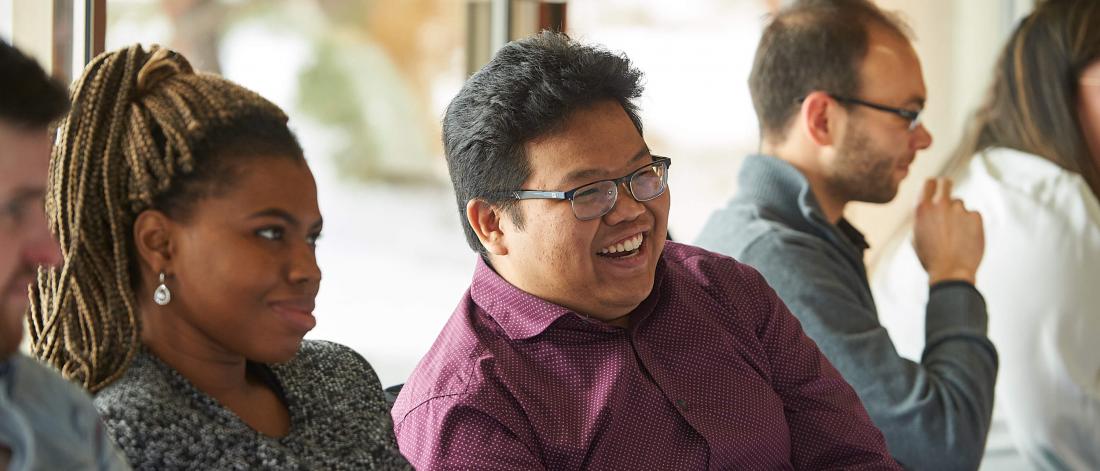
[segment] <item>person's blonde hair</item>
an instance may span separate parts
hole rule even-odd
[[[64,261],[59,268],[41,269],[31,295],[29,322],[32,353],[94,393],[122,376],[140,345],[140,318],[136,293],[141,274],[131,232],[137,215],[148,209],[158,209],[173,217],[186,218],[191,202],[216,194],[234,174],[228,163],[241,156],[285,156],[301,160],[301,149],[287,126],[287,117],[279,108],[257,94],[215,75],[196,73],[184,57],[157,45],[147,51],[137,45],[98,56],[88,65],[72,92],[73,109],[60,125],[51,162],[46,206],[50,229],[59,240]]]
[[[992,147],[1005,147],[1037,155],[1082,176],[1096,195],[1100,196],[1100,170],[1096,167],[1084,136],[1077,110],[1080,77],[1086,67],[1100,58],[1100,2],[1093,0],[1048,0],[1039,4],[1035,11],[1021,21],[1003,50],[995,67],[995,76],[984,104],[978,109],[967,133],[956,150],[947,168],[947,174],[956,172],[977,153]]]

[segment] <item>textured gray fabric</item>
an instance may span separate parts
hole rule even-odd
[[[727,207],[711,216],[696,243],[702,247],[731,256],[758,269],[802,324],[805,331],[858,393],[875,424],[883,431],[893,456],[906,468],[926,470],[976,469],[980,463],[992,413],[994,383],[998,366],[996,350],[986,335],[987,317],[984,300],[973,286],[964,282],[941,283],[932,288],[926,310],[926,345],[920,364],[898,356],[887,331],[880,324],[863,262],[865,243],[861,235],[843,219],[836,226],[827,221],[802,173],[777,157],[749,156],[742,165],[738,193]]]
[[[138,355],[123,377],[97,394],[95,401],[109,432],[135,469],[411,469],[397,449],[387,406],[376,374],[365,360],[347,347],[323,341],[304,341],[298,355],[288,363],[268,367],[282,389],[289,409],[291,422],[289,435],[279,439],[264,436],[241,421],[237,416],[197,389],[177,372],[145,350]]]

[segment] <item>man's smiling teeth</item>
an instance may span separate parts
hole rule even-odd
[[[607,247],[600,250],[599,254],[612,254],[622,252],[630,252],[639,248],[644,240],[644,235],[640,233],[630,239]]]

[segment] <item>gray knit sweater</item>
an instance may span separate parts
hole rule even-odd
[[[98,393],[94,401],[109,431],[134,468],[163,470],[178,469],[411,469],[396,447],[390,416],[379,381],[370,365],[355,352],[341,345],[319,341],[304,341],[298,355],[287,364],[264,366],[255,364],[278,385],[288,406],[291,424],[289,435],[278,439],[264,436],[241,421],[236,415],[196,388],[176,371],[145,350],[139,353],[123,377]]]

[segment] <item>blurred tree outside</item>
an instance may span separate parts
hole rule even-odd
[[[462,84],[463,1],[450,0],[112,0],[108,23],[166,21],[168,31],[166,45],[185,55],[197,69],[217,73],[223,70],[220,54],[226,36],[238,25],[259,20],[308,41],[312,56],[298,72],[296,110],[339,135],[332,157],[341,176],[357,181],[435,187],[446,181],[440,138],[440,124],[445,100]],[[150,38],[133,38],[148,44]]]

